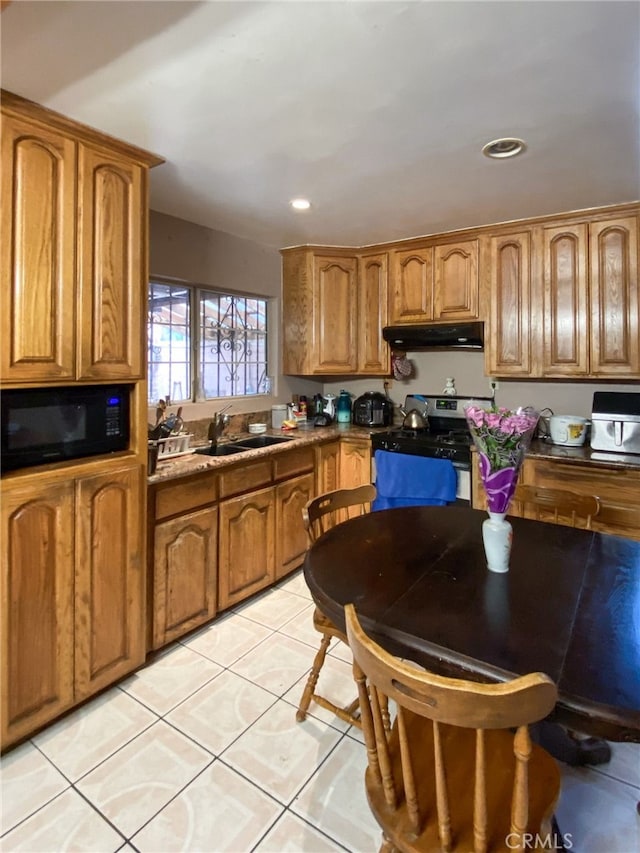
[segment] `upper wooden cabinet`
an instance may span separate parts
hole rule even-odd
[[[529,376],[532,370],[531,349],[531,338],[533,331],[531,325],[531,233],[526,231],[505,234],[489,238],[490,266],[490,290],[491,294],[489,323],[490,334],[485,335],[486,359],[488,375],[508,376],[512,375]]]
[[[147,283],[147,168],[162,161],[153,155],[104,136],[9,93],[2,92],[2,247],[0,371],[4,383],[31,384],[74,380],[141,379],[144,362],[144,319],[142,311]]]
[[[382,339],[381,329],[388,324],[388,256],[386,252],[382,253],[360,254],[358,260],[357,358],[357,375],[384,375],[390,372],[390,356],[388,344]]]
[[[385,253],[365,254],[357,258],[356,253],[301,248],[283,251],[283,370],[284,374],[317,375],[383,375],[389,372],[388,350],[381,337],[381,324],[386,321],[387,299],[387,261]]]
[[[76,213],[75,203],[77,154],[75,142],[69,136],[5,112],[2,104],[2,181],[1,185],[2,267],[0,290],[2,335],[0,349],[1,377],[3,382],[54,381],[73,378],[75,367],[74,341],[76,309],[76,273],[75,269]]]
[[[627,207],[623,216],[616,217],[614,212],[575,219],[568,217],[535,224],[517,231],[502,230],[485,238],[489,245],[488,277],[490,292],[489,328],[486,335],[486,372],[490,375],[578,379],[607,378],[638,378],[640,374],[640,311],[638,299],[638,217]]]
[[[389,317],[389,324],[407,324],[431,321],[452,321],[477,319],[479,315],[479,248],[478,239],[461,242],[443,243],[408,249],[398,248],[391,252],[391,279]]]
[[[126,379],[142,376],[144,330],[142,308],[146,301],[145,285],[146,227],[145,205],[146,195],[145,169],[139,164],[111,154],[98,148],[82,145],[79,149],[79,295],[80,314],[78,379]]]

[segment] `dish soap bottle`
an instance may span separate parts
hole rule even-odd
[[[337,404],[337,423],[351,423],[351,397],[348,391],[344,390],[341,390],[339,396]]]

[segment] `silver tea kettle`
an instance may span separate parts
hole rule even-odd
[[[413,430],[420,430],[428,428],[428,420],[421,412],[414,408],[407,412],[401,409],[401,413],[405,416],[402,425],[402,429]]]

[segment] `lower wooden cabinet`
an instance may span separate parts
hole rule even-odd
[[[217,613],[217,571],[218,511],[216,507],[209,507],[156,524],[154,535],[153,614],[153,648],[158,648],[212,619]]]
[[[140,519],[143,469],[137,464],[91,466],[95,474],[88,476],[60,472],[28,474],[2,481],[2,748],[26,736],[88,696],[144,663],[146,648],[144,630],[145,590]]]
[[[302,519],[302,511],[307,502],[314,496],[314,473],[309,473],[292,479],[280,484],[276,488],[275,520],[276,538],[276,555],[275,574],[277,580],[285,576],[302,564],[308,545],[308,540]]]
[[[340,443],[340,450],[339,473],[340,488],[352,488],[362,485],[371,483],[371,441],[367,439],[342,439]]]
[[[273,486],[220,502],[220,526],[218,579],[219,605],[222,611],[275,582],[275,490]]]
[[[336,440],[320,446],[316,448],[316,459],[315,463],[316,471],[316,494],[319,495],[339,488],[340,478],[340,441]]]

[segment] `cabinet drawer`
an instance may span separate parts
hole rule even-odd
[[[155,492],[155,516],[156,520],[168,517],[214,503],[217,499],[218,476],[211,474],[206,474],[190,481],[182,481],[167,486],[157,485]]]
[[[232,495],[253,490],[270,484],[272,479],[271,472],[271,460],[239,466],[219,474],[219,491],[221,499]]]
[[[304,447],[279,455],[274,458],[274,475],[275,479],[279,479],[307,472],[313,470],[314,464],[314,452],[312,447]]]
[[[560,488],[567,488],[582,494],[596,495],[602,499],[607,498],[618,504],[630,503],[637,505],[640,499],[640,471],[625,469],[603,469],[592,466],[541,461],[535,464],[535,481],[536,485]]]

